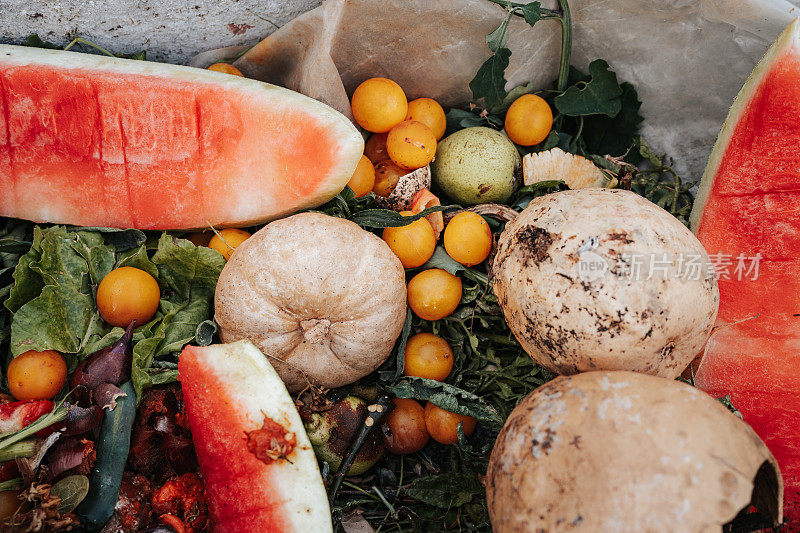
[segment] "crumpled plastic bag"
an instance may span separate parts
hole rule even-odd
[[[621,81],[633,82],[643,103],[643,135],[654,148],[675,158],[674,169],[691,180],[699,179],[712,146],[734,96],[769,44],[800,12],[795,5],[785,0],[570,0],[574,26],[572,64],[585,71],[593,58],[607,59]],[[323,5],[294,19],[245,53],[234,63],[246,76],[288,87],[325,102],[349,116],[348,96],[362,80],[375,76],[389,77],[401,84],[410,99],[422,96],[433,97],[445,106],[462,105],[470,100],[469,82],[490,53],[484,37],[499,25],[505,14],[503,8],[486,0],[326,0]],[[532,81],[537,88],[549,88],[557,75],[561,32],[558,21],[540,21],[532,28],[519,18],[513,17],[507,46],[513,51],[506,75],[507,89]],[[242,50],[229,48],[200,54],[191,63],[202,67]],[[555,8],[555,3],[544,1],[543,6]]]

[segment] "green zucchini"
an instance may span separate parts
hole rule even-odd
[[[115,408],[111,411],[106,411],[97,444],[97,457],[95,465],[91,472],[89,493],[76,510],[88,531],[99,531],[112,516],[117,502],[124,468],[128,457],[132,428],[136,413],[136,396],[132,382],[128,381],[120,387],[128,396],[117,398]]]

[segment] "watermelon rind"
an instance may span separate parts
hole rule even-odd
[[[757,91],[764,77],[768,73],[775,60],[779,58],[789,49],[796,49],[800,53],[800,18],[793,21],[779,36],[761,59],[747,79],[732,103],[727,117],[721,128],[719,135],[713,147],[706,167],[700,182],[691,213],[689,218],[690,228],[694,233],[698,231],[705,206],[714,185],[715,178],[725,155],[735,129],[747,106]]]
[[[266,416],[279,422],[295,434],[296,444],[289,460],[279,460],[269,465],[269,478],[273,485],[267,487],[274,496],[272,501],[264,501],[262,505],[282,507],[281,513],[288,521],[285,531],[300,532],[332,532],[331,514],[327,496],[315,455],[294,402],[280,378],[264,354],[249,340],[203,347],[186,347],[179,363],[180,378],[186,395],[187,381],[195,380],[196,376],[187,367],[183,357],[193,360],[189,366],[199,365],[219,379],[223,390],[209,390],[198,384],[188,390],[203,390],[200,401],[216,401],[229,403],[253,426],[247,430],[258,429]],[[194,435],[194,439],[219,438],[225,433],[225,429],[203,426],[201,434]],[[259,527],[259,518],[252,516],[250,531],[267,531]],[[241,465],[231,464],[231,472],[247,472]],[[235,498],[237,493],[226,495],[206,495],[211,498]],[[223,426],[231,425],[236,428],[237,420],[218,421]],[[246,517],[223,517],[238,522],[247,522]],[[194,409],[202,409],[202,405],[198,404],[188,410],[191,422]],[[259,494],[263,487],[253,486],[253,494]],[[226,523],[217,525],[219,531],[232,525]],[[256,485],[261,479],[256,475],[250,480]],[[284,526],[276,526],[268,531],[278,531]],[[215,486],[220,487],[218,478]]]
[[[211,224],[218,227],[245,226],[266,222],[289,215],[302,210],[316,207],[328,201],[341,191],[349,181],[363,153],[364,141],[360,132],[347,117],[325,104],[295,91],[253,79],[193,67],[58,50],[54,50],[12,45],[0,45],[0,68],[24,66],[95,71],[99,74],[112,74],[142,76],[194,84],[207,84],[225,91],[229,90],[255,101],[268,97],[270,103],[281,107],[304,110],[319,126],[336,133],[333,137],[337,145],[331,148],[338,156],[317,188],[297,201],[288,202],[262,213],[251,213],[228,220],[203,221],[195,227],[145,227],[141,229],[199,229]],[[87,225],[67,220],[44,220],[32,219],[37,222],[73,223],[80,225]]]

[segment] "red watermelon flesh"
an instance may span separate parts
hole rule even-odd
[[[214,531],[228,533],[247,533],[332,532],[331,517],[326,494],[316,459],[296,408],[284,385],[264,355],[249,340],[235,343],[202,347],[186,346],[180,357],[178,370],[192,436],[201,470]],[[251,433],[267,426],[267,418],[272,426],[278,425],[282,434],[292,434],[295,444],[288,453],[261,460],[249,448]]]
[[[720,294],[719,327],[709,340],[695,378],[697,386],[718,397],[729,393],[734,404],[769,447],[780,465],[785,485],[785,515],[789,526],[781,531],[800,531],[800,22],[795,21],[781,35],[758,65],[736,98],[709,160],[691,216],[692,228],[711,256],[724,264],[727,260],[729,276],[719,279]],[[759,258],[757,272],[735,273],[732,266],[739,258]]]
[[[363,152],[363,138],[346,118],[323,104],[288,90],[244,78],[194,68],[68,52],[0,45],[0,216],[88,226],[134,227],[144,229],[186,229],[213,226],[251,225],[323,203],[343,189]]]

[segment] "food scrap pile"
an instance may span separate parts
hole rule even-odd
[[[346,531],[518,531],[533,524],[546,530],[568,521],[598,531],[615,512],[646,531],[673,519],[671,506],[622,491],[612,506],[603,491],[586,494],[594,477],[612,478],[635,462],[645,479],[662,477],[657,461],[667,461],[678,485],[699,502],[680,527],[739,522],[754,531],[780,522],[780,482],[775,459],[754,433],[721,403],[676,379],[702,350],[715,324],[719,295],[712,268],[695,277],[632,277],[630,253],[693,254],[707,267],[708,255],[687,226],[693,199],[689,185],[637,134],[642,120],[636,91],[599,58],[584,73],[570,65],[570,9],[492,0],[507,10],[505,21],[486,38],[489,56],[470,84],[474,99],[464,107],[445,109],[429,97],[409,99],[400,85],[387,78],[365,79],[351,95],[352,115],[364,140],[362,152],[324,204],[263,225],[168,231],[65,226],[0,218],[0,353],[6,356],[0,422],[0,518],[8,531],[198,532],[215,530]],[[559,77],[550,88],[523,85],[505,90],[510,18],[561,20],[563,33]],[[680,472],[709,460],[708,437],[696,428],[713,428],[715,453],[736,455],[709,466],[691,483]],[[221,86],[243,75],[229,62],[210,66]],[[716,487],[734,471],[754,483]],[[653,446],[641,447],[635,441],[645,427],[654,432]],[[607,421],[624,420],[627,430],[611,431]],[[688,425],[678,444],[673,429]],[[34,37],[29,46],[49,47]]]

